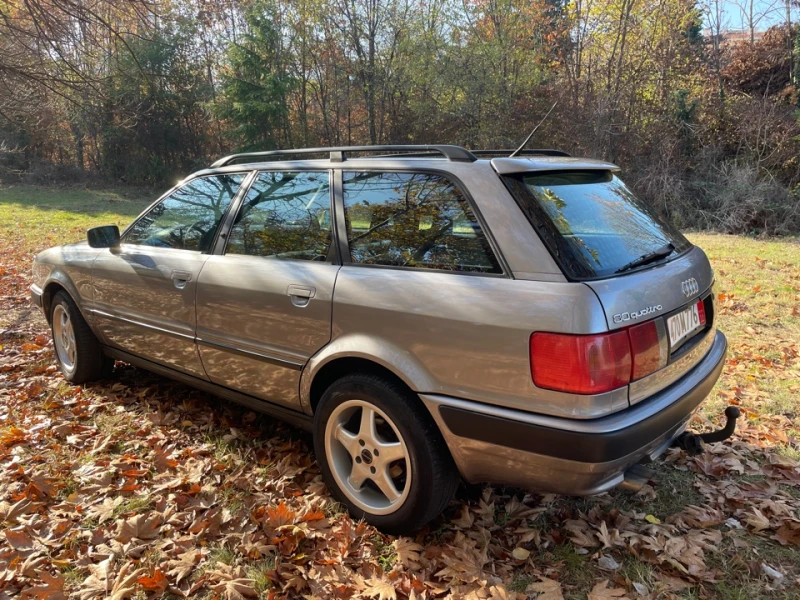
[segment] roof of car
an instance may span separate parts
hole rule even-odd
[[[349,146],[277,150],[243,153],[227,156],[216,161],[205,171],[256,168],[318,167],[324,165],[328,168],[336,164],[350,162],[394,162],[413,161],[418,164],[420,159],[426,161],[463,163],[484,162],[489,161],[496,172],[503,174],[534,171],[568,169],[619,170],[617,166],[609,162],[591,159],[571,157],[567,152],[551,149],[507,150],[468,150],[460,146],[446,145],[387,145],[383,146]],[[353,153],[360,156],[350,158]]]

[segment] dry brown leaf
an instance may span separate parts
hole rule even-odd
[[[584,520],[571,520],[567,522],[565,529],[570,532],[570,539],[574,545],[585,548],[597,546],[597,542],[589,525]]]
[[[24,498],[13,504],[9,504],[8,502],[0,502],[0,522],[15,522],[18,517],[28,513],[34,511],[37,505],[26,498]]]
[[[379,600],[396,600],[397,596],[395,585],[389,580],[385,578],[373,578],[367,579],[365,588],[362,595]]]
[[[752,507],[750,512],[749,512],[744,520],[746,524],[756,531],[761,531],[770,527],[770,522],[768,518],[764,516],[762,512],[757,507]]]
[[[148,513],[136,515],[126,520],[118,520],[118,531],[115,537],[116,540],[122,543],[129,543],[132,539],[149,540],[157,538],[161,517],[156,513],[152,511]]]
[[[589,593],[588,596],[588,600],[629,600],[625,590],[621,588],[608,588],[609,582],[608,580],[603,580],[595,585]]]
[[[168,585],[168,581],[161,569],[156,568],[152,576],[144,575],[138,578],[137,583],[148,592],[159,594],[163,594]]]
[[[41,571],[40,575],[43,585],[36,585],[23,590],[21,597],[24,600],[30,598],[34,598],[37,600],[65,600],[64,590],[65,578],[59,574],[53,575],[46,571]]]
[[[101,524],[112,518],[116,509],[124,502],[124,497],[118,496],[114,498],[106,497],[101,504],[95,506],[90,509],[90,513],[98,517],[98,522]]]
[[[168,563],[169,570],[167,572],[170,576],[175,577],[176,584],[180,583],[181,581],[191,573],[202,555],[193,549],[184,553],[180,554],[178,560],[170,560]]]
[[[526,549],[521,547],[517,547],[512,551],[512,555],[514,559],[522,561],[526,560],[530,555],[530,551]]]
[[[174,468],[178,465],[178,461],[173,456],[173,451],[172,447],[166,446],[157,449],[154,457],[153,458],[153,463],[158,473],[162,473],[167,470]]]
[[[534,597],[537,600],[564,600],[560,583],[554,580],[540,576],[540,581],[529,584],[525,591],[539,595]]]
[[[605,521],[601,521],[600,526],[599,532],[596,533],[597,536],[603,544],[603,548],[612,548],[614,545],[614,541],[619,538],[619,533],[616,529],[609,532],[607,525]]]
[[[790,521],[783,524],[771,538],[774,539],[783,545],[788,545],[792,544],[796,545],[800,545],[800,522],[796,521]]]
[[[3,533],[9,546],[19,552],[24,552],[32,550],[35,548],[35,541],[28,532],[28,527],[22,527],[18,529],[6,529]]]
[[[138,579],[144,573],[144,569],[132,570],[132,563],[126,563],[120,570],[114,581],[109,600],[123,600],[131,596],[136,592]]]
[[[510,600],[513,596],[513,594],[509,594],[509,592],[504,586],[500,585],[501,586],[490,586],[489,589],[490,597],[489,595],[490,600]]]
[[[417,570],[421,568],[420,561],[420,554],[425,548],[408,537],[401,537],[396,539],[393,544],[395,553],[397,557],[397,563],[412,570]]]
[[[276,529],[284,526],[293,524],[296,516],[294,512],[290,510],[284,501],[281,501],[277,507],[269,507],[266,511],[268,525]]]
[[[91,576],[82,582],[78,594],[83,600],[87,600],[96,596],[102,596],[110,600],[123,600],[133,595],[136,591],[138,578],[144,573],[144,569],[132,569],[132,563],[126,563],[114,577],[113,572],[113,565],[114,557],[112,556],[100,563],[89,565]]]
[[[258,597],[258,594],[254,588],[254,582],[252,579],[240,578],[238,579],[229,579],[221,582],[211,588],[215,592],[220,593],[228,600],[246,600],[246,598],[251,598]]]
[[[473,526],[475,518],[471,512],[468,505],[464,504],[462,507],[457,517],[451,521],[455,526],[461,529],[469,529]]]

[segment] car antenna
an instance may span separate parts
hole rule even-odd
[[[516,150],[509,155],[509,158],[512,158],[519,154],[525,147],[531,139],[538,129],[551,113],[554,109],[558,103],[556,100],[550,109],[525,140]]]

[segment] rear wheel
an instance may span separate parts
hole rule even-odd
[[[60,291],[54,296],[51,307],[50,320],[57,363],[64,377],[72,383],[78,384],[103,378],[109,375],[113,367],[114,361],[103,354],[101,345],[90,329],[71,297],[65,291]]]
[[[344,377],[332,384],[324,394],[315,413],[314,432],[315,451],[326,483],[336,498],[347,506],[355,517],[364,519],[388,533],[403,533],[418,529],[440,514],[452,497],[458,482],[458,476],[440,433],[430,417],[406,389],[394,382],[368,374],[355,374]]]

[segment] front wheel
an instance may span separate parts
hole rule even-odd
[[[100,344],[94,335],[71,297],[63,290],[54,295],[51,307],[50,320],[57,363],[64,377],[72,383],[77,384],[99,379],[109,375],[113,367],[113,360],[104,355]]]
[[[418,529],[440,514],[452,497],[458,482],[458,476],[440,433],[430,417],[408,391],[392,381],[371,375],[355,374],[339,379],[326,390],[315,413],[314,432],[315,451],[326,483],[336,498],[347,506],[355,517],[364,519],[387,533],[404,533]]]

